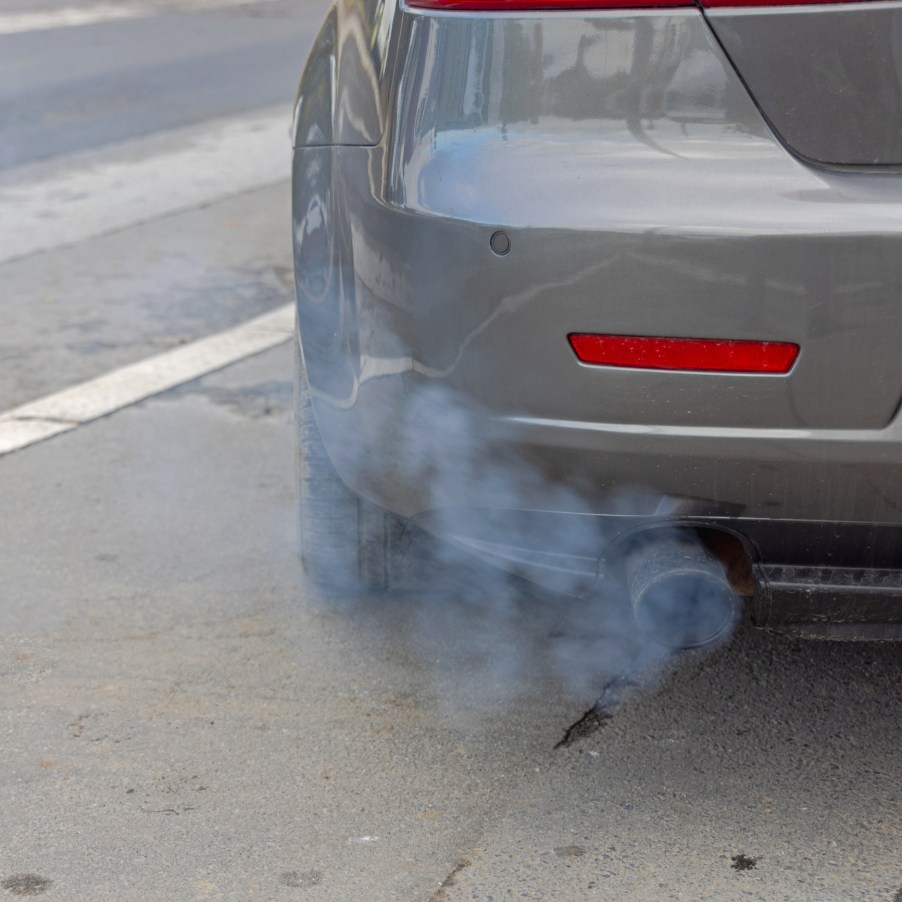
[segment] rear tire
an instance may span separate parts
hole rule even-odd
[[[309,386],[297,346],[295,352],[295,396],[297,439],[296,462],[300,561],[308,578],[320,589],[326,591],[381,592],[400,587],[405,554],[409,554],[415,538],[420,532],[398,517],[351,492],[338,475],[327,453],[315,418]]]

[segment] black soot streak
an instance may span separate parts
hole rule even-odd
[[[564,736],[553,748],[557,749],[566,748],[577,742],[590,736],[602,728],[613,716],[611,712],[602,708],[594,706],[578,720],[567,729]]]
[[[758,860],[747,856],[743,854],[739,854],[732,857],[732,868],[738,871],[747,871],[756,868]]]
[[[53,886],[50,879],[33,874],[16,874],[4,879],[0,885],[5,890],[16,896],[36,896],[45,893]]]
[[[564,736],[553,748],[557,749],[566,748],[578,741],[586,738],[601,729],[613,716],[614,710],[620,705],[629,689],[636,685],[629,678],[620,676],[616,678],[606,685],[593,706],[578,720],[567,729]]]
[[[466,868],[470,866],[470,862],[466,859],[460,859],[450,873],[441,883],[437,891],[430,897],[429,902],[443,902],[448,899],[446,890],[454,886],[456,882],[456,877]]]

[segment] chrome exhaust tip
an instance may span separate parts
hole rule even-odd
[[[740,601],[733,591],[727,579],[724,566],[700,541],[693,533],[646,538],[634,547],[626,558],[626,577],[635,621],[645,635],[662,646],[678,649],[698,648],[714,644],[728,636],[739,617]]]

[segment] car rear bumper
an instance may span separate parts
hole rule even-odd
[[[489,100],[467,116],[466,73],[499,58],[512,62],[502,84],[523,82],[514,33],[535,39],[536,18],[407,15],[407,63],[398,82],[391,126],[377,147],[310,147],[295,150],[295,241],[301,343],[323,439],[341,476],[356,492],[450,539],[518,569],[527,558],[547,572],[596,572],[604,549],[635,526],[667,518],[723,528],[741,537],[766,584],[764,566],[826,567],[844,544],[840,567],[902,569],[896,538],[902,518],[902,309],[902,180],[892,176],[820,172],[794,158],[771,135],[695,11],[542,18],[546,56],[579,46],[581,34],[614,30],[679,37],[702,84],[677,90],[679,58],[646,73],[648,95],[672,98],[651,110],[644,101],[601,96],[604,115],[563,114],[547,77],[532,85],[538,101],[533,118]],[[734,375],[593,367],[579,363],[566,340],[571,332],[786,341],[802,347],[798,362],[787,375]],[[491,237],[503,231],[510,251],[499,256]],[[788,534],[807,538],[781,548]]]
[[[641,229],[603,222],[590,229],[511,226],[500,212],[487,222],[414,212],[380,197],[378,176],[387,163],[379,147],[306,149],[295,153],[296,183],[309,187],[311,170],[329,178],[317,199],[335,226],[317,245],[318,263],[310,266],[310,237],[298,252],[307,262],[299,272],[299,318],[303,351],[326,444],[350,486],[407,517],[440,505],[487,497],[478,475],[484,455],[523,460],[543,476],[518,487],[513,507],[541,508],[544,479],[575,487],[577,511],[595,510],[611,492],[628,487],[643,495],[708,500],[735,517],[891,524],[902,520],[902,353],[902,217],[889,223],[886,202],[835,200],[844,210],[843,232],[826,202],[815,206],[826,218],[785,234],[741,230],[715,221],[716,201],[710,195],[694,226]],[[574,331],[793,341],[803,349],[794,369],[786,376],[673,372],[586,366],[578,362],[566,339]],[[444,453],[456,460],[446,488],[422,474]],[[498,229],[510,236],[511,251],[497,258],[489,244]],[[815,176],[791,159],[800,183]],[[874,263],[865,278],[856,248]]]

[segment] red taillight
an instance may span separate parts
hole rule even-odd
[[[440,10],[505,11],[580,9],[630,9],[672,7],[691,7],[696,4],[690,0],[405,0],[409,6],[414,7]]]
[[[795,343],[718,339],[695,339],[577,333],[569,335],[568,339],[579,360],[588,364],[618,367],[736,373],[787,373],[795,362],[800,348]]]

